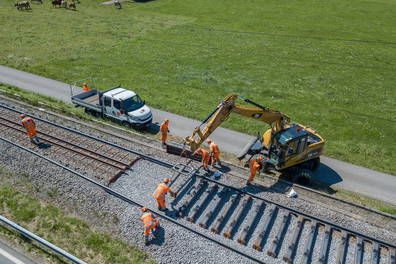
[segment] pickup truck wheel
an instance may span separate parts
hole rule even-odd
[[[124,121],[122,122],[122,126],[124,126],[126,128],[131,128],[131,126],[128,122]]]

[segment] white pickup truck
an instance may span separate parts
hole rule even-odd
[[[93,115],[99,117],[107,118],[117,122],[127,127],[131,127],[141,129],[150,126],[152,122],[152,115],[151,110],[139,96],[134,92],[130,90],[116,86],[116,87],[103,91],[101,91],[94,89],[89,90],[73,96],[73,88],[71,99],[72,103],[85,108],[85,112]]]

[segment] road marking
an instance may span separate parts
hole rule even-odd
[[[11,261],[16,264],[25,264],[25,263],[16,258],[1,248],[0,249],[0,254],[7,258]]]

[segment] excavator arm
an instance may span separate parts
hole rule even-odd
[[[247,117],[267,123],[274,129],[274,132],[278,131],[284,128],[289,121],[289,117],[281,112],[262,106],[248,99],[239,96],[244,101],[254,106],[255,107],[246,106],[234,103],[239,95],[233,94],[229,94],[220,103],[201,123],[199,126],[194,129],[192,136],[185,138],[185,143],[189,146],[191,151],[195,151],[204,141],[207,138],[212,134],[214,130],[224,122],[232,112]]]

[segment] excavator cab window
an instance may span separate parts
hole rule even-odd
[[[307,143],[307,136],[303,136],[295,139],[290,139],[287,143],[287,151],[286,156],[294,156],[292,155],[298,154],[302,152],[306,149]]]

